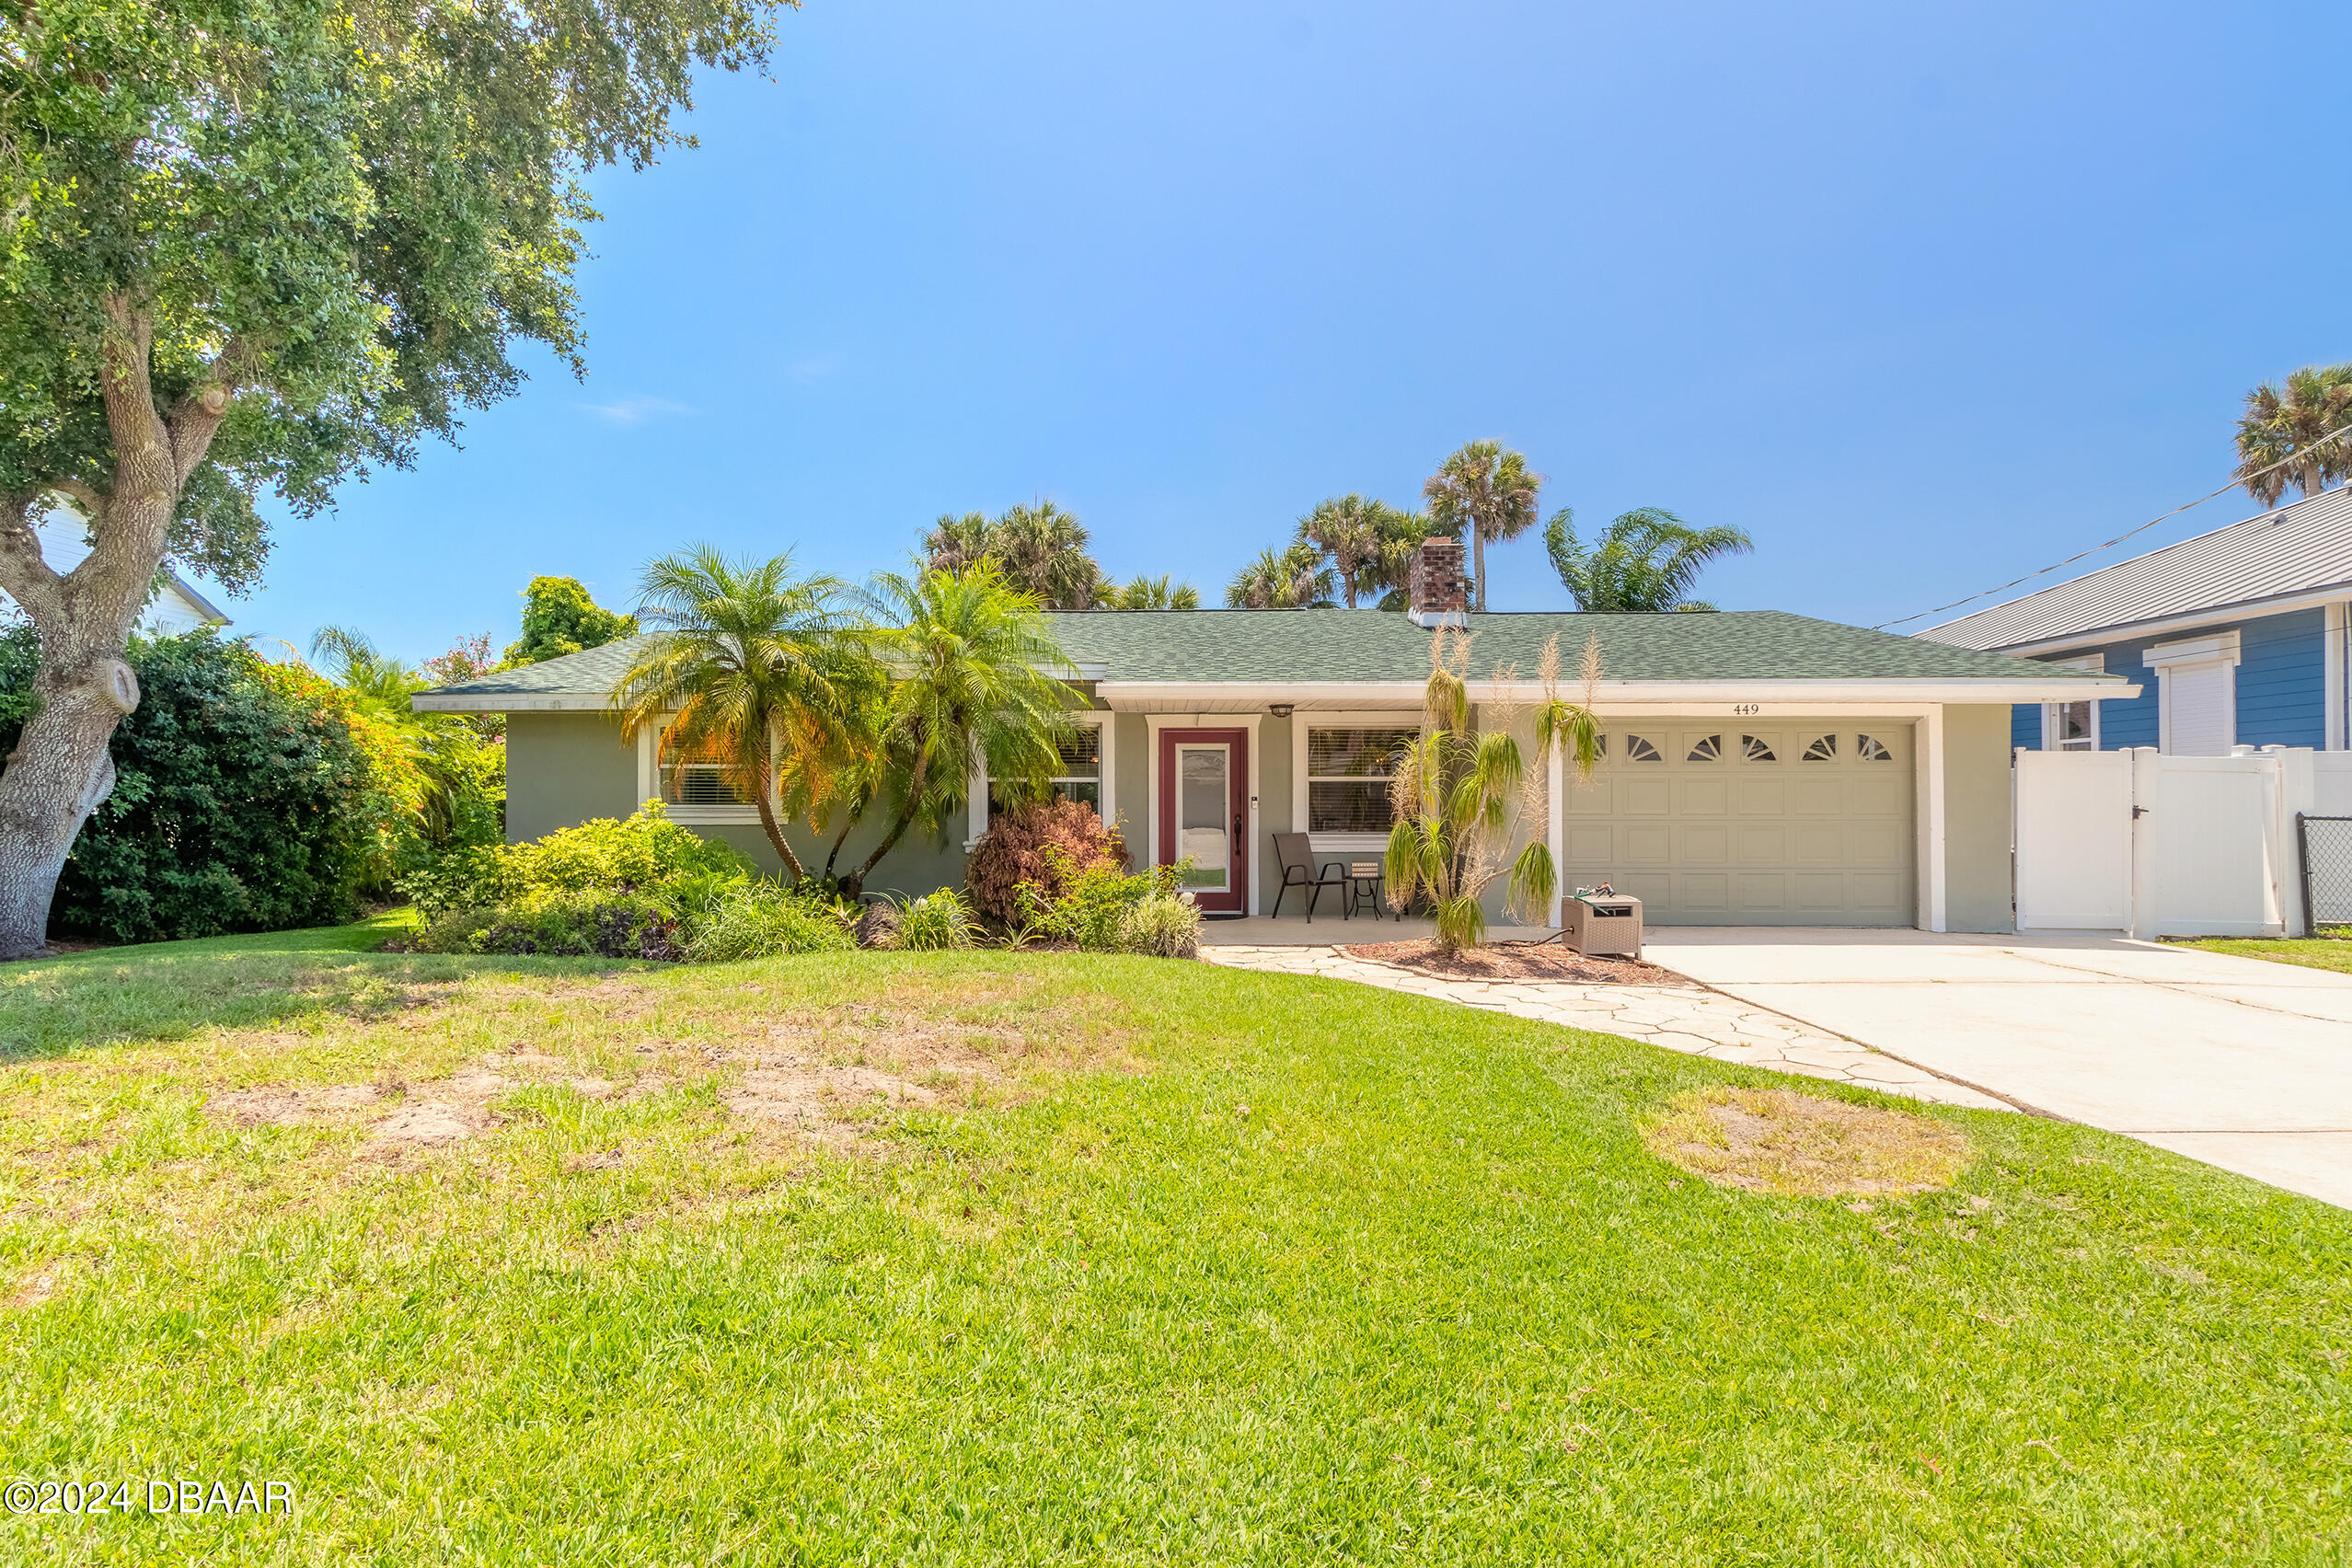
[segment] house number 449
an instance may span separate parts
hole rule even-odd
[[[1760,704],[1748,703],[1735,705],[1731,711],[1734,716],[1744,717],[1754,716],[1760,713]]]

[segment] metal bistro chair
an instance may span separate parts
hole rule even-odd
[[[1347,895],[1346,869],[1336,863],[1330,863],[1319,869],[1315,867],[1308,834],[1296,832],[1273,834],[1276,854],[1282,871],[1282,883],[1273,914],[1278,917],[1284,895],[1294,887],[1305,891],[1308,905],[1307,918],[1309,924],[1320,892],[1327,887],[1339,889],[1344,901]]]

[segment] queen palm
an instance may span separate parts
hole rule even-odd
[[[1298,543],[1281,550],[1269,548],[1238,572],[1226,590],[1228,607],[1261,609],[1306,607],[1328,603],[1333,585],[1332,570],[1323,565],[1321,553],[1309,544]]]
[[[801,800],[824,798],[823,758],[837,750],[848,695],[870,672],[870,632],[843,603],[846,587],[832,576],[796,577],[789,552],[763,561],[732,560],[703,544],[649,563],[640,578],[639,619],[649,630],[612,692],[626,743],[651,730],[668,748],[717,760],[738,792],[755,802],[763,831],[795,882],[807,874],[778,820],[778,770],[797,772]]]
[[[415,711],[410,698],[433,682],[397,659],[381,652],[363,632],[339,626],[327,626],[313,635],[309,656],[325,666],[320,673],[349,694],[355,706],[383,721],[398,737],[414,765],[414,794],[402,801],[415,815],[427,843],[445,845],[457,830],[465,757],[479,744],[476,732],[456,715]]]
[[[1470,442],[1447,457],[1424,485],[1424,496],[1442,531],[1457,535],[1468,528],[1474,554],[1475,609],[1487,610],[1487,576],[1482,559],[1485,543],[1508,541],[1526,532],[1537,521],[1539,494],[1544,477],[1529,469],[1523,455],[1490,439]]]
[[[2290,483],[2306,498],[2318,494],[2328,480],[2352,476],[2352,439],[2327,440],[2352,421],[2352,363],[2323,367],[2307,366],[2289,375],[2283,387],[2266,382],[2247,394],[2236,438],[2241,461],[2236,473],[2249,492],[2267,508],[2275,507]]]
[[[1009,584],[991,559],[960,571],[925,571],[914,575],[882,574],[859,596],[874,624],[875,650],[892,675],[883,735],[893,762],[894,801],[889,825],[864,861],[841,878],[842,892],[854,898],[876,866],[917,822],[937,826],[965,807],[974,764],[1010,790],[1042,791],[1059,767],[1058,742],[1073,731],[1072,712],[1083,705],[1077,692],[1048,671],[1072,669],[1033,595]]]
[[[1356,608],[1360,594],[1381,585],[1384,553],[1389,546],[1390,520],[1401,514],[1385,503],[1353,492],[1320,502],[1297,524],[1297,542],[1317,548],[1336,574],[1341,596],[1349,609]]]
[[[1575,536],[1572,509],[1562,508],[1547,524],[1544,541],[1554,568],[1582,610],[1599,612],[1712,611],[1715,605],[1689,597],[1704,565],[1721,556],[1749,553],[1753,543],[1746,533],[1729,526],[1692,528],[1668,510],[1646,507],[1629,511],[1613,519],[1589,550]]]

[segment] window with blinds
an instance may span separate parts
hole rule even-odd
[[[660,748],[660,795],[668,805],[717,806],[752,804],[752,799],[732,776],[722,750],[715,740],[686,747],[674,744],[665,735]]]
[[[1400,753],[1418,738],[1418,730],[1408,727],[1309,729],[1308,734],[1308,831],[1311,833],[1388,833],[1394,822],[1388,787]]]
[[[1059,759],[1057,771],[1051,780],[1050,797],[1078,801],[1092,807],[1100,816],[1102,807],[1101,792],[1103,730],[1091,724],[1079,728],[1059,742],[1056,748]],[[992,823],[1006,811],[1006,803],[993,785],[989,793],[989,816]]]

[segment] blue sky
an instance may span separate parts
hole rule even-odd
[[[2324,81],[2352,42],[2352,13],[2313,6],[1785,5],[966,5],[815,0],[780,18],[775,79],[712,78],[692,121],[704,144],[642,174],[599,174],[595,257],[580,277],[593,374],[583,386],[534,354],[525,393],[471,419],[463,444],[346,491],[335,513],[281,525],[266,587],[229,607],[240,630],[301,642],[320,623],[352,623],[411,659],[477,630],[508,640],[530,575],[575,574],[619,606],[649,555],[698,539],[855,577],[899,562],[934,516],[1050,496],[1086,521],[1108,571],[1177,574],[1216,600],[1226,577],[1321,497],[1357,489],[1405,503],[1451,447],[1487,435],[1520,447],[1585,525],[1643,503],[1749,530],[1758,553],[1712,572],[1710,597],[1872,624],[2016,577],[2224,483],[2242,393],[2305,362],[2346,358],[2342,95]],[[1491,553],[1497,609],[1566,605],[1534,535]],[[2252,509],[2225,497],[2145,537],[2168,543]]]

